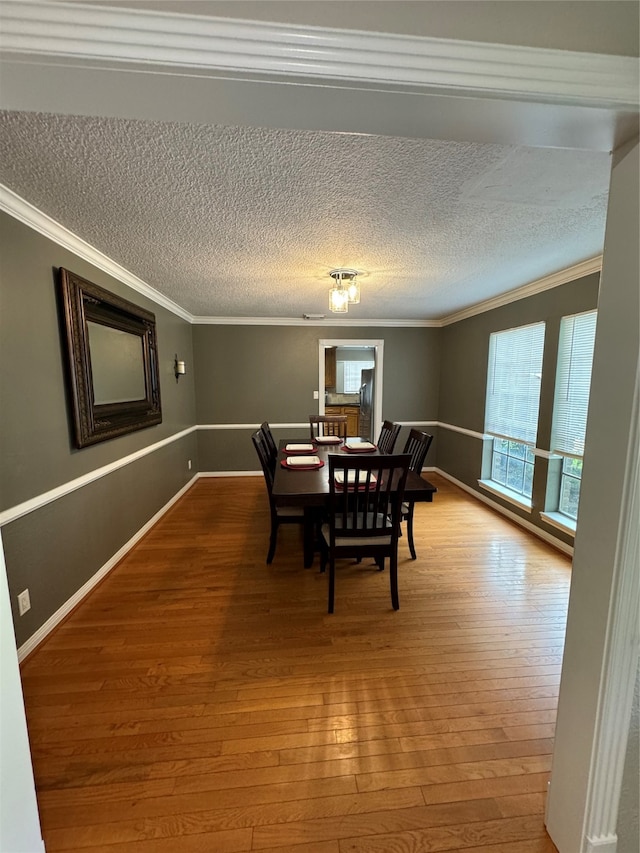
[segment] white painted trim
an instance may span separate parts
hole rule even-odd
[[[556,272],[493,298],[469,307],[446,317],[441,320],[441,325],[446,326],[528,297],[570,282],[602,270],[602,255],[593,258]]]
[[[441,425],[436,421],[396,421],[400,426],[405,427],[415,428],[424,427],[428,427],[432,428]]]
[[[341,338],[337,339],[318,339],[319,388],[319,415],[325,413],[324,395],[320,391],[325,388],[325,361],[324,350],[329,347],[366,347],[375,348],[376,352],[375,357],[374,409],[373,413],[372,426],[373,435],[378,435],[382,426],[384,357],[384,339],[350,339]]]
[[[182,438],[196,430],[195,425],[172,435],[92,471],[4,511],[0,513],[0,527],[14,521],[27,514],[36,510],[113,472]]]
[[[522,527],[569,556],[573,556],[573,547],[568,545],[530,522],[493,501],[490,497],[486,496],[439,468],[435,468],[434,471],[460,488],[505,516]]]
[[[39,816],[20,673],[19,669],[9,589],[2,540],[0,530],[0,663],[1,681],[0,704],[0,800],[0,850],[16,853],[45,853]]]
[[[536,100],[590,107],[636,109],[638,101],[638,59],[629,57],[447,39],[332,29],[140,10],[93,7],[77,3],[34,0],[3,0],[3,50],[23,60],[41,63],[62,56],[67,64],[86,64],[87,59],[104,64],[141,64],[147,72],[162,71],[233,76],[284,77],[321,85],[331,81],[345,81],[354,85],[374,84],[387,90],[437,88],[458,95],[490,94],[494,98]]]
[[[622,495],[608,617],[605,653],[603,658],[584,824],[585,849],[615,851],[618,811],[640,647],[640,580],[638,570],[640,563],[640,531],[638,523],[640,516],[640,358],[636,370],[636,377],[628,444],[626,451],[625,477]]]
[[[438,427],[463,434],[480,440],[484,440],[490,437],[485,434],[443,422],[434,422]]]
[[[571,524],[572,520],[561,514],[556,512],[540,512],[540,519],[567,534],[575,537],[576,531],[576,523]]]
[[[524,511],[530,513],[532,512],[532,506],[531,502],[520,496],[508,489],[503,488],[499,485],[487,480],[479,479],[478,484],[481,488],[494,494],[509,503],[520,508]]]
[[[470,436],[479,440],[489,440],[495,438],[492,435],[471,430],[443,422],[436,421],[429,423],[441,428]],[[552,451],[541,449],[533,446],[531,449],[534,455],[546,459],[556,459],[560,455]]]
[[[552,451],[545,450],[534,447],[532,451],[534,455],[548,460],[561,458],[561,455],[556,453]],[[580,456],[576,458],[581,458]]]
[[[310,321],[299,318],[257,317],[217,317],[195,316],[159,292],[75,234],[19,196],[7,187],[0,183],[0,209],[4,211],[62,247],[70,251],[191,324],[200,325],[251,325],[302,326],[370,328],[398,327],[439,328],[525,298],[602,270],[602,256],[592,259],[562,270],[496,297],[437,320],[409,319],[330,319]]]
[[[588,838],[586,841],[584,849],[584,853],[616,853],[617,847],[617,835],[594,839]]]
[[[45,638],[89,593],[157,522],[188,490],[197,478],[197,474],[184,486],[142,527],[80,588],[25,642],[18,648],[18,660],[21,661],[37,647]]]
[[[263,471],[251,471],[237,470],[235,471],[219,471],[199,472],[198,477],[201,478],[213,478],[236,477],[263,477],[264,475]]]
[[[189,322],[193,322],[193,316],[174,302],[160,293],[58,222],[29,203],[4,185],[0,184],[0,210],[4,211],[62,247],[72,252],[157,304]]]
[[[237,424],[211,424],[197,425],[194,429],[201,430],[255,430],[259,428],[261,424],[257,423],[239,423]],[[276,423],[270,422],[271,429],[292,429],[294,428],[309,429],[309,421],[305,422],[287,423]]]
[[[192,322],[197,325],[252,325],[263,326],[267,325],[288,326],[306,326],[329,327],[333,330],[338,327],[343,326],[348,328],[411,327],[440,328],[443,323],[439,320],[405,319],[349,319],[345,318],[337,319],[330,317],[323,320],[306,320],[302,318],[255,317],[194,317]]]

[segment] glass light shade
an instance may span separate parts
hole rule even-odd
[[[354,275],[349,282],[346,288],[348,296],[349,303],[354,304],[358,304],[360,301],[360,288],[355,275]]]
[[[348,312],[348,307],[349,301],[348,292],[346,289],[339,287],[330,289],[329,294],[329,309],[334,313],[344,313]]]

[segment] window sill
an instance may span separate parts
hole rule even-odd
[[[575,536],[577,526],[575,521],[560,513],[556,512],[541,512],[540,515],[541,520],[569,535]]]
[[[530,513],[532,512],[532,506],[531,502],[521,495],[503,487],[493,481],[481,480],[477,480],[480,487],[498,496],[504,500]]]

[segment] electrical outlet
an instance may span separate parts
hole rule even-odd
[[[192,462],[189,458],[187,465],[188,463],[188,470],[191,470],[192,468]]]
[[[314,400],[318,400],[319,398],[319,392],[316,390],[314,390],[313,393],[313,398]]]
[[[29,590],[25,589],[23,592],[18,595],[18,601],[19,615],[21,616],[25,614],[31,607]]]

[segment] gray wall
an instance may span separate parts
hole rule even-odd
[[[491,331],[543,319],[547,322],[545,379],[541,404],[539,447],[548,448],[556,345],[560,316],[596,306],[599,277],[594,275],[440,329],[331,326],[191,325],[6,214],[0,214],[2,335],[0,339],[0,443],[0,511],[7,510],[196,424],[217,429],[200,429],[80,489],[4,525],[2,531],[18,645],[24,642],[115,554],[197,471],[257,471],[258,465],[250,439],[251,431],[265,419],[274,424],[303,424],[319,406],[312,393],[318,389],[319,339],[384,340],[383,418],[408,422],[440,421],[481,433],[483,429],[488,337]],[[81,450],[74,449],[68,408],[55,281],[60,265],[156,313],[163,412],[163,424]],[[482,442],[475,438],[440,428],[426,464],[436,466],[475,489],[480,473]],[[31,592],[32,610],[23,617],[16,616],[16,595],[27,587]],[[534,488],[534,523],[543,504],[544,481],[537,476]],[[276,438],[305,436],[305,427],[275,427]],[[176,383],[173,373],[174,353],[187,362],[187,374]],[[402,447],[408,430],[405,426],[397,445]]]
[[[382,3],[377,0],[343,0],[339,3],[328,0],[312,2],[248,0],[221,0],[142,0],[116,0],[118,5],[151,8],[188,14],[203,14],[310,25],[487,42],[638,56],[638,4],[633,0],[555,0],[551,3],[546,0],[511,1],[499,0],[455,0],[395,0],[391,3]],[[102,5],[105,0],[90,0]]]
[[[561,316],[597,308],[599,275],[594,274],[447,326],[442,331],[439,421],[483,434],[489,335],[493,332],[541,321],[545,322],[545,340],[537,447],[549,451],[558,338]],[[437,466],[480,493],[477,481],[481,477],[482,441],[477,438],[440,428],[437,458]],[[493,495],[492,499],[555,536],[571,543],[572,537],[564,536],[541,520],[538,513],[544,509],[547,461],[537,456],[534,476],[533,513],[527,513]]]
[[[265,419],[273,424],[307,423],[309,414],[318,411],[318,401],[313,399],[313,391],[318,389],[319,339],[384,339],[383,417],[398,421],[428,421],[437,419],[440,368],[439,349],[441,329],[421,328],[354,328],[346,326],[242,326],[196,325],[193,329],[193,338],[196,380],[197,421],[199,425],[237,424],[245,427],[227,430],[200,430],[198,435],[200,467],[203,471],[257,470],[258,464],[250,438],[251,431]],[[308,433],[303,429],[274,429],[276,438],[302,436]]]
[[[176,351],[192,368],[191,325],[10,216],[0,212],[0,313],[2,325],[0,348],[0,511],[8,510],[196,424],[193,372],[176,383],[172,369]],[[187,458],[197,471],[197,441],[193,433],[86,486],[2,526],[2,534],[18,646],[25,641],[190,479]],[[162,424],[80,450],[74,448],[66,395],[64,365],[56,292],[56,272],[61,266],[156,313],[163,419]],[[30,591],[32,610],[18,618],[15,596],[27,587]]]

